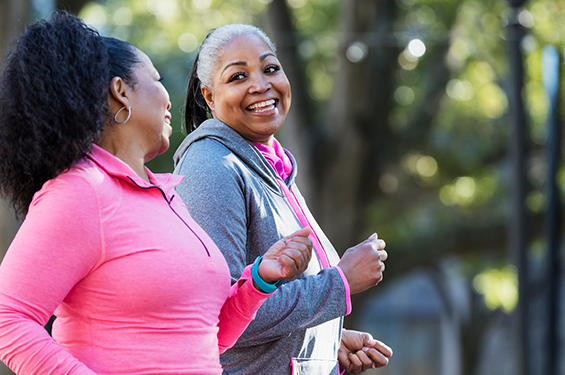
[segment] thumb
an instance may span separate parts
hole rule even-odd
[[[375,240],[378,239],[378,236],[376,232],[372,234],[369,237],[361,243],[362,244],[364,244]]]
[[[368,346],[371,347],[376,344],[376,340],[374,340],[373,336],[369,333],[366,332],[362,334],[363,342],[363,346],[366,347]]]
[[[301,229],[300,229],[289,235],[283,238],[284,243],[288,243],[292,238],[297,237],[307,237],[311,234],[311,230],[309,227],[305,227]]]

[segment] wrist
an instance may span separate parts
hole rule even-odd
[[[275,284],[280,280],[275,279],[274,281],[270,278],[264,276],[266,272],[265,270],[266,264],[263,264],[264,256],[260,256],[261,260],[258,261],[258,263],[256,259],[257,265],[257,274],[265,283],[270,284]]]
[[[263,257],[262,256],[257,258],[252,268],[252,276],[253,282],[255,287],[265,293],[273,293],[278,287],[278,282],[272,283],[266,282],[268,281],[263,280],[259,274],[259,267]]]

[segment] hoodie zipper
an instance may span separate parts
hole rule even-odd
[[[158,189],[167,203],[172,212],[182,221],[185,225],[198,239],[204,248],[209,258],[210,257],[210,253],[207,247],[203,241],[198,235],[190,226],[174,209],[171,204],[175,196],[176,195],[172,195],[171,199],[169,200],[166,195],[164,191],[159,187],[155,185],[152,185],[147,187],[141,186],[134,181],[129,175],[128,177],[134,184],[140,188],[145,190],[154,189]]]

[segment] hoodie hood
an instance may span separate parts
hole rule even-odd
[[[206,138],[210,138],[216,140],[226,147],[277,192],[281,189],[277,182],[278,176],[276,172],[255,146],[230,127],[219,120],[209,119],[204,122],[195,130],[186,137],[177,149],[173,157],[175,168],[174,174],[177,174],[181,163],[186,152],[192,144]],[[296,163],[294,157],[286,149],[285,151],[293,165],[293,170],[291,175],[286,181],[289,185],[293,183],[296,175]]]

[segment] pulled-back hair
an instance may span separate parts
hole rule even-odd
[[[0,78],[0,193],[9,198],[18,216],[24,216],[35,192],[39,190],[45,182],[71,167],[86,154],[100,137],[109,117],[109,83],[114,76],[120,76],[130,85],[134,84],[134,67],[138,62],[135,48],[126,42],[100,36],[97,31],[87,26],[76,16],[62,12],[53,14],[49,20],[41,20],[27,27],[25,31],[12,45]]]
[[[190,74],[187,92],[187,96],[185,114],[185,125],[187,133],[191,133],[204,121],[210,116],[210,110],[201,92],[201,85],[205,86],[213,91],[212,82],[212,74],[217,64],[222,49],[230,41],[236,37],[246,35],[255,35],[261,38],[275,54],[276,47],[267,35],[260,29],[252,25],[238,24],[227,24],[211,31],[203,41],[195,60]]]

